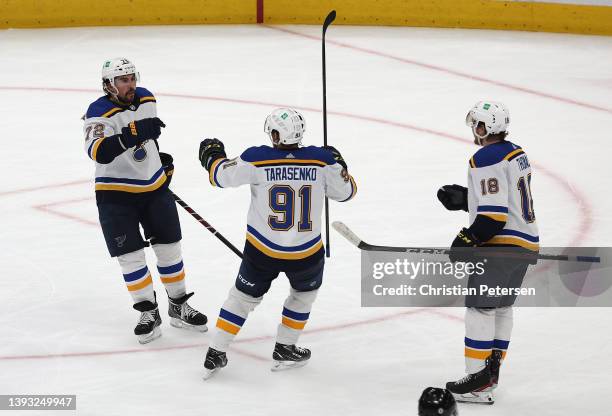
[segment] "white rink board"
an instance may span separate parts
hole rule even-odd
[[[359,252],[334,232],[324,283],[300,343],[312,349],[314,358],[303,370],[274,374],[269,371],[274,336],[288,285],[282,276],[250,317],[229,353],[229,366],[207,383],[201,381],[202,363],[209,334],[186,333],[169,326],[162,295],[163,338],[141,347],[131,332],[137,318],[115,260],[108,257],[99,227],[92,186],[93,168],[83,149],[81,114],[100,93],[99,67],[107,57],[126,55],[136,63],[145,86],[157,95],[159,115],[166,124],[159,146],[176,158],[172,189],[237,246],[243,244],[249,189],[212,189],[197,159],[198,143],[205,137],[219,137],[233,157],[249,146],[267,143],[262,122],[276,104],[301,108],[308,124],[305,144],[322,143],[320,40],[318,26],[173,27],[12,30],[0,31],[0,110],[2,114],[2,158],[0,266],[6,273],[0,284],[0,394],[76,394],[78,415],[329,415],[414,414],[421,390],[463,376],[463,309],[420,310],[360,308]],[[612,146],[608,133],[612,118],[612,38],[494,31],[332,27],[328,33],[328,76],[329,142],[341,150],[360,188],[356,199],[344,205],[331,204],[331,220],[341,220],[373,244],[447,246],[468,216],[445,211],[434,197],[439,185],[465,182],[468,158],[476,150],[463,119],[474,102],[485,97],[505,102],[511,111],[511,136],[526,149],[534,168],[533,191],[543,246],[612,245],[612,224],[609,163]],[[606,348],[612,341],[612,315],[608,309],[517,309],[514,333],[495,406],[460,406],[460,415],[606,415],[607,408],[599,402],[612,382],[612,359]],[[236,275],[239,259],[181,210],[188,289],[197,292],[191,304],[206,313],[212,323]],[[164,294],[160,282],[155,278],[158,294]],[[150,267],[154,267],[152,252],[147,252]]]

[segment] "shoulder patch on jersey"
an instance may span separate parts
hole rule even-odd
[[[85,118],[102,117],[109,117],[122,109],[114,104],[107,96],[104,96],[99,98],[90,105],[86,113]]]
[[[136,95],[139,99],[139,103],[152,102],[156,102],[156,100],[154,96],[150,91],[145,88],[141,87],[137,87],[135,93]]]
[[[489,145],[482,148],[477,151],[470,160],[470,167],[475,168],[480,168],[497,164],[505,160],[511,160],[524,153],[521,147],[508,141],[502,141],[502,142]]]

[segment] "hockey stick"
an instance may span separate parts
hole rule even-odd
[[[204,219],[197,213],[186,203],[179,197],[174,193],[170,191],[175,201],[183,208],[193,217],[214,235],[239,257],[243,259],[243,253],[239,250]]]
[[[365,251],[386,252],[411,253],[420,254],[433,254],[448,255],[451,251],[447,249],[407,247],[381,246],[369,244],[362,240],[351,230],[343,223],[336,221],[331,224],[335,230],[358,248]],[[533,253],[535,255],[518,255],[519,258],[536,258],[539,260],[550,260],[580,262],[601,263],[601,257],[583,256],[551,255]],[[485,255],[497,254],[503,256],[514,257],[513,253],[505,252],[499,252],[497,253],[484,251],[480,254]]]
[[[336,11],[332,10],[325,19],[322,30],[322,70],[323,92],[323,117],[324,139],[324,146],[327,146],[327,120],[326,97],[326,66],[325,43],[325,36],[328,28],[336,18]],[[325,197],[325,218],[326,240],[326,257],[330,258],[330,243],[329,220],[329,201],[327,197]]]

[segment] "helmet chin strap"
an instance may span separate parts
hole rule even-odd
[[[484,136],[479,135],[476,130],[477,130],[477,123],[476,126],[472,127],[472,130],[475,137],[478,143],[476,143],[480,146],[484,146],[484,141],[489,135],[488,131]]]

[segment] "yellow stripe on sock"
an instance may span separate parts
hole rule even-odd
[[[142,289],[151,284],[152,284],[152,279],[150,274],[149,274],[146,279],[140,282],[133,285],[129,285],[127,286],[129,291],[136,291]]]
[[[306,321],[302,322],[293,320],[284,316],[282,318],[282,324],[290,328],[298,330],[302,330],[305,326],[306,325]]]
[[[466,347],[465,348],[465,357],[470,358],[484,360],[490,356],[492,352],[491,350],[476,350]]]
[[[168,277],[160,276],[161,281],[165,284],[174,283],[182,280],[185,278],[185,274],[183,270],[179,275],[172,277]]]
[[[231,334],[235,335],[239,332],[240,328],[240,327],[230,323],[220,318],[218,318],[216,325],[219,329],[223,330]]]

